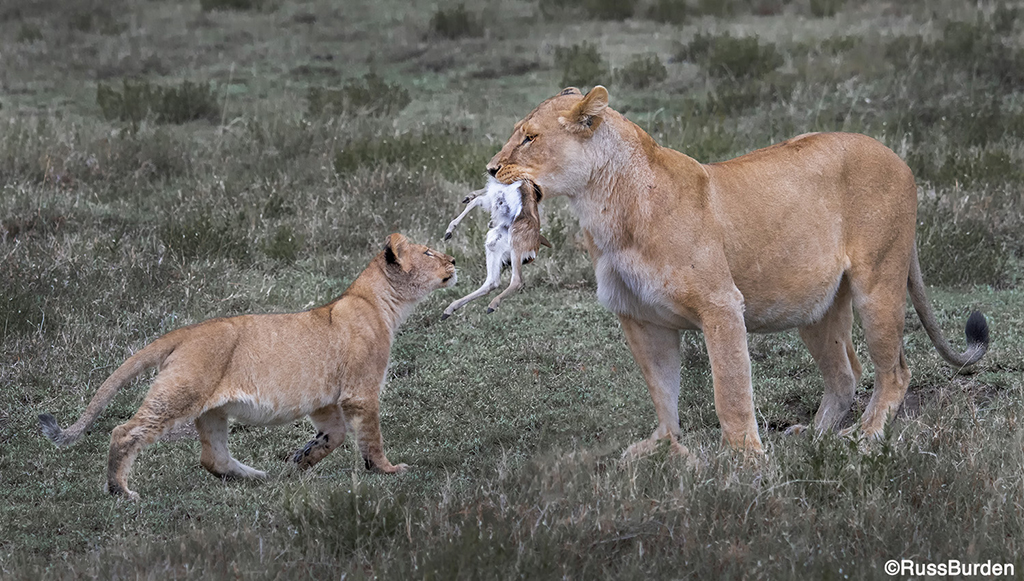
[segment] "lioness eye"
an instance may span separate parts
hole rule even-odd
[[[435,256],[429,251],[425,251],[424,254],[429,257]]]
[[[531,142],[535,139],[535,136],[531,135],[526,135],[522,143],[524,145]]]

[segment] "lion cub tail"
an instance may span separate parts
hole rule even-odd
[[[123,386],[148,369],[161,364],[167,357],[183,340],[186,329],[180,329],[162,336],[129,358],[111,375],[104,381],[91,400],[81,418],[66,430],[60,428],[54,416],[50,414],[41,414],[39,418],[41,430],[45,436],[58,446],[67,446],[76,442],[81,438],[119,390]]]
[[[965,329],[967,349],[964,353],[956,353],[941,332],[933,311],[925,293],[917,249],[915,244],[911,258],[910,272],[908,279],[908,288],[912,303],[929,337],[939,353],[947,362],[962,368],[978,362],[987,351],[989,344],[989,329],[984,315],[979,311],[973,311],[967,321]]]

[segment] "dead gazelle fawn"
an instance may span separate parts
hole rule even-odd
[[[493,312],[505,297],[522,287],[521,266],[533,261],[541,245],[552,247],[540,232],[539,204],[542,192],[530,181],[522,180],[506,185],[490,177],[486,188],[472,193],[463,201],[468,204],[464,211],[449,224],[445,236],[446,241],[460,222],[473,208],[483,207],[491,212],[491,218],[485,242],[487,277],[481,288],[453,302],[445,309],[442,319],[446,319],[458,309],[473,300],[489,293],[499,287],[501,271],[504,265],[511,264],[512,277],[508,288],[495,297],[489,305],[486,312]]]

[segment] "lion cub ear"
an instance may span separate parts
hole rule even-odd
[[[560,117],[559,121],[567,131],[589,137],[595,132],[602,120],[601,115],[608,105],[609,97],[607,89],[601,85],[597,85],[580,101]]]
[[[385,259],[387,264],[400,265],[400,261],[405,252],[405,248],[407,240],[401,233],[394,233],[389,236],[386,242],[384,250]]]

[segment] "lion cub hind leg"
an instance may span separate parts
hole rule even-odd
[[[301,469],[307,469],[315,465],[343,443],[346,432],[346,428],[344,415],[339,405],[330,405],[316,410],[309,416],[318,432],[315,438],[309,441],[304,447],[299,449],[292,455],[291,462]]]
[[[228,433],[228,420],[226,415],[218,410],[210,410],[195,419],[195,423],[202,448],[200,462],[205,469],[215,476],[221,478],[266,478],[266,473],[243,464],[232,457],[227,447]]]
[[[173,407],[152,397],[147,397],[138,411],[129,421],[114,428],[112,432],[108,458],[108,469],[106,491],[113,495],[125,495],[134,500],[138,500],[139,495],[128,488],[127,479],[134,461],[143,448],[154,442],[175,426],[184,414],[177,414],[172,412]]]

